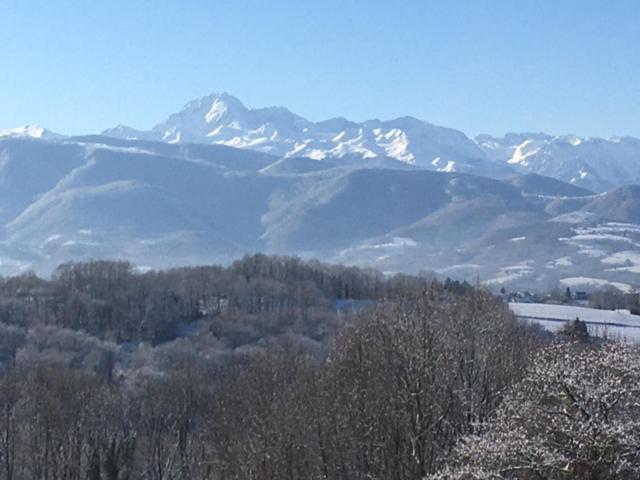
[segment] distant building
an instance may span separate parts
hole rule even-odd
[[[589,300],[589,295],[587,292],[583,291],[576,291],[574,294],[574,300],[585,301]]]
[[[538,297],[538,296],[528,291],[516,291],[511,293],[506,294],[507,302],[526,303],[535,303],[541,300]]]

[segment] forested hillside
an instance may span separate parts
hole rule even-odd
[[[326,341],[332,327],[342,316],[338,312],[386,298],[396,298],[411,292],[417,292],[427,284],[425,279],[401,275],[387,278],[374,271],[302,261],[296,258],[255,255],[237,261],[227,268],[217,266],[195,267],[143,272],[137,271],[127,262],[100,261],[64,264],[57,268],[50,279],[46,280],[29,273],[0,280],[0,322],[10,326],[29,329],[46,327],[80,331],[106,342],[147,342],[154,345],[183,336],[201,323],[212,331],[218,328],[229,328],[228,333],[215,335],[228,341],[235,347],[269,336],[293,332],[320,341]]]
[[[591,286],[613,284],[630,291],[639,281],[640,189],[631,185],[620,186],[598,195],[575,184],[526,172],[493,178],[469,173],[477,169],[449,168],[454,158],[466,162],[484,154],[469,138],[454,146],[461,133],[435,128],[435,137],[428,137],[430,155],[413,164],[379,155],[365,158],[348,154],[316,160],[295,155],[286,157],[227,146],[110,138],[103,136],[40,138],[11,135],[0,136],[0,275],[16,275],[31,269],[47,277],[61,262],[118,259],[155,269],[231,262],[250,252],[291,255],[394,272],[417,274],[427,271],[470,281],[477,278],[493,288],[547,290],[563,285],[589,290]]]

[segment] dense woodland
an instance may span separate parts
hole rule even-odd
[[[640,359],[631,347],[592,341],[581,325],[568,326],[563,338],[554,338],[516,320],[502,301],[477,286],[402,275],[387,277],[373,271],[255,254],[229,265],[140,272],[124,261],[62,264],[48,280],[29,274],[0,280],[0,478],[8,480],[261,479],[363,479],[488,478],[640,478],[638,407]]]

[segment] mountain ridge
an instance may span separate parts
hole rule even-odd
[[[473,173],[494,178],[504,178],[517,173],[533,173],[554,178],[590,190],[601,192],[626,184],[640,183],[640,140],[634,137],[582,138],[575,135],[550,135],[543,133],[507,133],[502,138],[484,134],[470,138],[460,131],[407,116],[386,120],[372,119],[357,123],[340,116],[315,123],[281,107],[248,108],[237,98],[227,93],[209,95],[186,103],[184,107],[148,131],[137,130],[121,125],[102,131],[103,135],[126,139],[152,140],[173,143],[189,142],[224,145],[264,152],[283,157],[299,157],[335,161],[348,156],[358,156],[363,159],[386,157],[434,171]]]
[[[183,144],[215,144],[256,151],[286,158],[310,158],[314,160],[326,160],[333,164],[352,163],[355,157],[362,162],[385,158],[416,167],[436,171],[469,173],[501,179],[518,174],[531,173],[553,178],[594,192],[604,192],[623,185],[640,183],[640,139],[629,136],[615,136],[608,139],[531,132],[519,133],[512,132],[500,137],[483,134],[470,138],[460,131],[407,116],[387,120],[373,119],[357,122],[340,117],[313,122],[281,106],[249,108],[238,98],[226,92],[212,94],[189,101],[178,111],[148,130],[138,130],[121,124],[103,131],[101,135],[120,139]],[[16,129],[0,130],[0,138],[37,138],[56,140],[66,137],[36,126],[27,126]]]
[[[99,258],[126,259],[139,266],[159,268],[180,265],[227,262],[251,252],[278,253],[378,268],[387,273],[432,271],[457,278],[483,278],[488,284],[532,288],[550,288],[563,282],[626,285],[640,285],[640,187],[621,187],[599,194],[544,176],[521,173],[501,180],[462,172],[436,172],[387,157],[365,159],[357,156],[342,157],[341,161],[275,156],[261,152],[218,145],[120,139],[93,135],[52,140],[8,137],[0,140],[0,273],[15,273],[31,268],[46,274],[62,262]]]
[[[357,155],[364,159],[386,157],[437,171],[450,171],[483,172],[497,177],[511,172],[510,168],[491,164],[475,143],[460,131],[435,125],[409,116],[388,120],[373,119],[362,122],[355,122],[339,117],[317,122],[310,121],[283,107],[271,107],[250,109],[234,96],[224,93],[210,95],[188,102],[182,109],[148,131],[142,131],[123,126],[119,126],[103,131],[103,135],[126,139],[143,139],[165,141],[170,143],[187,142],[218,144],[256,150],[284,157],[308,157],[316,160],[335,159]]]

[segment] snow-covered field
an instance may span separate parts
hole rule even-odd
[[[578,318],[587,323],[590,333],[594,335],[615,338],[623,338],[635,342],[640,342],[640,316],[633,315],[627,310],[618,310],[614,311],[593,309],[584,307],[531,303],[509,303],[510,309],[520,318],[537,323],[554,332],[563,326],[564,322]]]

